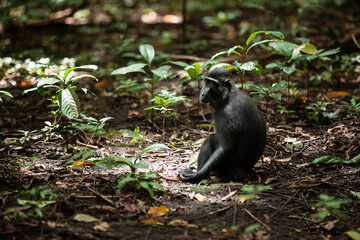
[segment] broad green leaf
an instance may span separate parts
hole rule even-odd
[[[152,45],[146,44],[139,46],[139,50],[141,54],[147,62],[150,65],[153,60],[155,55],[155,51]]]
[[[249,50],[258,45],[270,42],[274,42],[281,41],[283,40],[273,39],[269,39],[271,40],[264,40],[257,42],[253,44],[247,49],[246,54],[250,51]]]
[[[24,90],[23,94],[21,95],[23,95],[29,92],[35,91],[39,88],[35,87],[33,88],[32,88]]]
[[[247,62],[242,64],[238,64],[237,62],[235,63],[238,67],[240,69],[246,71],[251,71],[259,75],[261,75],[261,74],[263,70],[262,66],[257,63],[257,61],[249,61],[251,62]]]
[[[95,65],[83,65],[75,68],[78,69],[86,69],[95,70],[99,67]]]
[[[291,64],[293,65],[283,67],[283,69],[282,69],[287,75],[291,75],[292,73],[296,71],[296,69],[295,64]]]
[[[321,53],[319,50],[319,55],[317,56],[322,57],[333,55],[338,53],[342,50],[340,48],[336,48],[334,49],[328,50],[324,52],[325,51],[321,51]]]
[[[154,197],[154,193],[152,188],[150,187],[152,186],[149,186],[148,182],[144,181],[141,181],[140,184],[140,186],[148,191],[150,196],[153,197]]]
[[[43,79],[38,82],[37,87],[38,89],[40,86],[47,85],[52,85],[57,83],[60,82],[60,79],[53,77],[48,77],[50,78]]]
[[[163,144],[159,144],[157,143],[155,144],[154,144],[146,148],[142,151],[136,156],[136,159],[140,157],[142,155],[149,152],[161,149],[167,149],[169,148],[165,145]]]
[[[172,67],[168,65],[164,65],[154,70],[152,70],[153,73],[161,78],[165,79],[166,78],[170,76],[172,74],[169,71],[169,69]]]
[[[269,45],[270,46],[276,50],[288,60],[291,59],[292,53],[294,48],[298,47],[298,45],[287,42],[270,42]]]
[[[230,64],[226,63],[218,63],[220,64],[216,64],[212,66],[209,70],[209,72],[210,72],[217,68],[223,68],[229,70],[234,68],[235,67]]]
[[[59,76],[63,79],[61,80],[65,80],[70,72],[72,72],[78,68],[75,67],[73,68],[69,68],[65,70],[60,71],[59,74]]]
[[[111,75],[124,75],[128,73],[137,72],[145,73],[146,72],[142,69],[147,65],[144,63],[137,63],[126,67],[119,68],[113,71],[112,71]]]
[[[134,168],[136,169],[140,168],[147,169],[149,168],[149,162],[145,161],[140,161],[142,162],[139,162],[133,165]]]
[[[165,190],[162,185],[158,184],[160,183],[153,182],[149,182],[147,183],[153,187],[155,187],[160,190],[164,192],[165,192]]]
[[[281,39],[282,41],[284,38],[284,37],[283,33],[282,33],[278,31],[259,31],[252,33],[248,38],[246,42],[246,46],[248,46],[250,42],[254,39],[256,35],[263,33],[266,35],[270,35],[269,34]]]
[[[344,233],[353,240],[360,240],[360,233],[355,231],[348,231]]]
[[[318,54],[318,50],[317,49],[313,44],[307,43],[305,45],[304,43],[304,48],[301,49],[301,52],[311,55],[316,55]]]
[[[118,187],[119,189],[123,188],[126,183],[129,182],[137,182],[138,180],[137,178],[129,177],[128,177],[124,179],[120,179],[119,177],[118,182]]]
[[[98,80],[95,76],[87,74],[83,74],[85,75],[80,75],[73,78],[72,81],[74,82],[80,79],[85,78],[91,78],[96,80],[97,81]]]
[[[286,65],[282,62],[276,62],[268,64],[264,67],[267,69],[274,68],[279,68],[281,71],[284,67]]]
[[[60,109],[62,113],[63,114],[67,117],[71,119],[77,118],[80,114],[80,102],[74,88],[68,88],[61,91],[60,90],[59,97]]]
[[[0,93],[12,98],[13,98],[13,97],[10,92],[5,91],[1,90],[0,89]]]
[[[173,64],[177,66],[179,66],[185,68],[188,66],[189,66],[189,64],[185,62],[179,61],[168,61],[167,63]]]
[[[244,231],[245,234],[247,234],[258,228],[262,226],[261,224],[257,223],[253,224],[252,224],[246,227]]]

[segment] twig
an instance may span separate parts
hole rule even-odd
[[[241,209],[244,211],[248,214],[255,220],[261,224],[265,227],[268,232],[269,230],[270,232],[271,228],[256,217],[248,210],[244,208],[245,209]]]
[[[105,196],[103,195],[91,188],[89,188],[87,189],[96,195],[109,203],[115,207],[116,207],[114,202]]]

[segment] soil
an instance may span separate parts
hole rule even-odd
[[[162,118],[155,117],[156,128],[150,123],[143,99],[105,94],[105,89],[96,89],[88,80],[80,83],[98,95],[80,95],[85,113],[98,119],[109,116],[114,118],[105,124],[108,131],[139,128],[149,141],[130,144],[132,138],[129,134],[101,135],[76,131],[63,139],[50,138],[47,142],[44,138],[34,139],[39,132],[30,133],[22,144],[11,139],[21,139],[24,135],[20,130],[40,130],[45,126],[44,121],[52,121],[53,115],[49,114],[48,101],[36,93],[23,95],[23,87],[11,87],[13,99],[4,98],[0,108],[0,166],[0,209],[2,213],[0,220],[0,239],[231,239],[350,239],[344,232],[351,231],[360,232],[360,164],[311,164],[314,159],[327,155],[337,156],[347,161],[360,154],[360,121],[358,117],[345,120],[343,111],[337,120],[321,119],[316,123],[305,108],[309,103],[303,98],[296,99],[292,107],[295,111],[295,116],[288,118],[276,112],[278,102],[271,100],[268,104],[264,101],[256,102],[264,114],[267,108],[267,143],[263,156],[255,166],[254,173],[245,180],[237,182],[225,182],[214,177],[204,183],[196,184],[182,182],[178,175],[178,170],[188,167],[195,169],[196,159],[202,140],[214,130],[200,124],[212,124],[212,110],[207,106],[202,104],[198,115],[197,101],[198,89],[190,89],[189,95],[193,100],[191,106],[180,105],[175,108],[180,114],[166,123],[166,133],[162,133]],[[146,190],[128,182],[121,190],[117,186],[117,179],[131,170],[127,167],[118,167],[110,169],[102,169],[91,166],[73,166],[71,160],[79,151],[92,151],[99,157],[112,156],[133,157],[145,147],[162,141],[169,149],[152,151],[141,156],[140,160],[150,162],[148,172],[162,171],[159,176],[164,192],[154,188],[155,195],[152,199]],[[310,88],[310,101],[332,101],[328,111],[335,111],[339,105],[348,103],[351,98],[360,99],[359,78],[354,77],[351,82],[319,85]],[[350,201],[339,208],[343,214],[333,212],[320,221],[313,216],[323,208],[317,206],[320,193]],[[244,194],[242,186],[268,185],[272,188],[256,193],[254,197],[239,197]],[[29,195],[29,191],[40,186],[47,186],[57,195],[52,198],[47,195],[43,198],[35,191],[34,195]],[[18,199],[33,201],[55,201],[36,212],[35,204],[21,205]],[[296,75],[292,81],[298,81],[301,97],[307,95],[305,86],[301,84],[303,75]],[[346,91],[350,95],[330,98],[325,94],[336,90]],[[286,143],[297,141],[302,145],[297,150]],[[249,79],[262,82],[266,79],[248,75]],[[198,56],[203,56],[204,49],[199,49]],[[321,42],[323,36],[312,36]],[[177,86],[177,78],[169,85]],[[270,60],[262,55],[264,62]],[[256,60],[259,56],[249,56]],[[249,226],[255,227],[251,232]]]

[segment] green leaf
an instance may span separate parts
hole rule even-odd
[[[62,79],[63,80],[65,81],[69,73],[70,73],[77,69],[76,67],[72,68],[69,68],[65,70],[60,71],[59,74],[59,75]]]
[[[223,68],[229,70],[234,68],[235,67],[230,64],[226,63],[218,63],[220,64],[216,64],[212,66],[209,70],[209,72],[210,72],[215,69],[218,68]]]
[[[179,66],[185,68],[188,66],[189,66],[189,64],[185,62],[181,61],[168,61],[167,63],[173,64],[177,66]]]
[[[83,74],[85,75],[81,75],[77,76],[71,80],[74,82],[80,79],[85,78],[91,78],[96,80],[97,81],[98,80],[95,76],[87,74]]]
[[[270,35],[269,34],[281,39],[282,41],[284,38],[284,36],[282,32],[278,31],[258,31],[253,33],[248,37],[248,38],[246,42],[246,46],[248,46],[250,42],[254,39],[256,35],[263,33],[266,35]]]
[[[147,169],[149,168],[149,162],[145,161],[140,161],[142,162],[139,162],[133,165],[134,168],[136,169],[140,168]]]
[[[50,78],[43,79],[38,82],[37,87],[38,88],[45,85],[52,85],[57,83],[60,82],[60,79],[54,77],[50,77]]]
[[[60,109],[62,113],[63,114],[67,117],[71,119],[77,118],[80,114],[80,102],[74,88],[68,88],[61,91],[60,90],[59,97]]]
[[[287,66],[282,68],[283,72],[284,72],[288,75],[291,75],[294,71],[295,73],[296,69],[295,64],[293,64],[291,65],[287,67]]]
[[[0,93],[12,98],[13,98],[13,97],[10,92],[5,91],[1,90],[0,89]]]
[[[32,88],[24,90],[23,94],[22,95],[26,94],[26,93],[38,90],[38,89],[39,88],[36,87]]]
[[[83,65],[75,68],[78,69],[86,69],[95,70],[99,67],[95,65]]]
[[[246,227],[244,231],[245,234],[247,234],[258,228],[262,226],[261,224],[257,223],[253,224],[252,224]]]
[[[166,145],[157,143],[155,144],[154,144],[146,148],[142,151],[136,156],[136,159],[140,157],[140,156],[144,154],[155,150],[164,149],[168,149],[168,147]]]
[[[270,42],[269,45],[270,46],[276,50],[288,60],[291,59],[293,50],[297,47],[298,47],[298,45],[287,42],[281,42],[277,41],[279,42]]]
[[[111,75],[124,75],[128,73],[137,72],[145,73],[145,71],[143,69],[144,65],[145,66],[147,65],[144,63],[137,63],[126,67],[119,68],[113,71],[112,71]]]
[[[344,233],[353,240],[360,240],[360,233],[355,231],[348,231]]]
[[[139,50],[141,54],[150,66],[153,60],[155,55],[155,51],[152,45],[146,44],[139,46]]]
[[[152,70],[153,73],[161,78],[165,79],[166,78],[170,76],[172,74],[169,71],[169,69],[172,67],[168,65],[164,65],[154,70]]]
[[[342,50],[341,49],[340,47],[333,49],[323,52],[320,53],[320,51],[319,51],[319,55],[317,56],[322,57],[333,55],[338,53]]]
[[[165,192],[165,190],[162,185],[158,184],[160,183],[153,182],[149,182],[147,183],[153,187],[155,187],[160,190],[164,192]]]
[[[311,55],[316,55],[318,54],[318,50],[317,49],[313,44],[307,43],[305,45],[304,43],[304,48],[301,49],[301,52]]]
[[[250,51],[249,50],[258,45],[270,42],[275,42],[280,41],[282,40],[274,39],[270,39],[268,40],[264,40],[257,42],[253,44],[247,49],[246,54]]]
[[[232,47],[226,51],[219,52],[212,56],[211,59],[212,60],[217,57],[221,55],[227,54],[227,56],[228,56],[233,53],[234,54],[239,55],[241,58],[241,54],[239,52],[235,51],[237,48],[241,49],[245,49],[240,45],[237,45]]]
[[[17,202],[21,205],[30,205],[35,206],[39,208],[43,208],[44,207],[51,204],[52,204],[57,202],[55,200],[45,201],[26,200],[21,199],[17,199]]]
[[[139,180],[136,178],[130,177],[126,177],[128,178],[122,179],[119,178],[117,182],[118,182],[118,188],[121,189],[122,189],[127,182],[136,182]]]

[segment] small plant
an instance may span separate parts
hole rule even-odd
[[[13,97],[11,93],[7,91],[0,90],[0,94],[2,94],[9,97],[13,98]],[[0,95],[0,102],[4,102],[3,101],[1,97]]]
[[[325,219],[327,217],[331,215],[334,215],[341,218],[345,217],[345,215],[340,209],[341,205],[350,203],[352,201],[348,200],[337,200],[332,196],[331,196],[325,194],[321,194],[319,195],[320,201],[314,205],[314,207],[319,211],[311,216],[321,221]]]
[[[81,79],[86,78],[91,78],[97,80],[95,76],[86,74],[84,75],[74,76],[76,70],[87,69],[94,70],[98,67],[94,65],[84,65],[86,66],[74,67],[63,70],[58,73],[54,73],[50,75],[41,75],[37,77],[41,79],[35,88],[28,89],[24,91],[24,94],[33,91],[38,91],[41,96],[43,96],[48,92],[44,89],[51,88],[57,88],[56,95],[52,96],[51,100],[57,109],[51,113],[55,114],[54,125],[56,125],[58,121],[56,118],[57,113],[61,114],[60,115],[60,119],[64,114],[65,118],[66,135],[66,139],[68,142],[68,136],[69,132],[68,127],[67,120],[74,120],[80,116],[80,111],[81,105],[78,96],[75,90],[76,88],[75,82]],[[81,89],[86,93],[89,91],[85,88]]]
[[[138,161],[141,156],[146,153],[156,150],[163,149],[167,149],[168,147],[162,144],[154,144],[141,151],[137,156],[127,158],[115,156],[108,156],[103,158],[99,160],[95,160],[96,166],[102,168],[106,168],[110,169],[115,167],[124,166],[128,166],[130,169],[130,173],[125,175],[119,176],[117,182],[120,189],[124,187],[127,182],[135,182],[136,189],[143,188],[147,190],[152,197],[154,196],[153,187],[155,187],[160,190],[164,191],[163,187],[160,185],[161,181],[157,176],[159,172],[139,173],[137,170],[141,168],[145,169],[149,169],[149,163],[146,161]]]
[[[92,117],[89,117],[83,114],[80,114],[81,118],[78,118],[73,121],[70,126],[71,128],[79,130],[83,132],[85,137],[86,138],[87,138],[87,141],[91,142],[91,141],[95,135],[98,135],[103,133],[104,132],[103,128],[104,128],[106,122],[114,118],[112,117],[108,117],[102,118],[98,120]],[[87,135],[84,131],[90,132],[91,136],[87,137]]]
[[[186,100],[186,96],[175,96],[176,92],[171,92],[164,90],[162,90],[161,94],[156,95],[152,101],[156,102],[157,105],[144,109],[146,111],[150,110],[150,111],[154,110],[158,112],[162,115],[163,119],[162,124],[163,130],[162,128],[163,134],[163,139],[165,136],[165,123],[166,117],[168,114],[171,118],[171,116],[175,116],[177,114],[174,110],[174,109],[170,108],[170,105],[176,104],[177,102]]]
[[[140,133],[140,128],[138,127],[133,130],[135,131],[127,130],[120,130],[119,133],[122,134],[126,133],[131,135],[133,137],[129,143],[131,144],[135,144],[139,141],[143,143],[144,143],[150,140],[146,139],[146,132]]]
[[[243,79],[247,70],[254,73],[260,75],[262,74],[263,68],[257,61],[250,61],[246,62],[246,57],[249,51],[254,47],[261,44],[269,43],[274,42],[283,41],[284,36],[281,32],[275,31],[258,31],[251,34],[246,41],[245,47],[238,45],[234,46],[226,51],[219,52],[212,56],[211,60],[213,60],[219,56],[224,55],[231,56],[229,55],[233,54],[237,55],[242,58],[241,64],[240,62],[234,60],[233,64],[222,63],[214,65],[211,69],[222,67],[228,69],[234,69],[240,77],[241,83],[241,87],[243,90]],[[271,35],[277,38],[274,39],[267,39],[255,42],[250,44],[259,34]]]
[[[247,193],[238,196],[238,200],[242,200],[244,199],[246,200],[255,199],[259,193],[263,192],[263,191],[271,189],[271,186],[269,185],[259,185],[257,186],[245,186],[241,187],[241,191]]]
[[[351,99],[350,104],[346,105],[340,105],[345,108],[346,108],[347,112],[348,112],[346,116],[346,118],[350,119],[351,118],[354,116],[356,116],[360,114],[360,102],[356,103],[358,102],[354,99]]]
[[[327,105],[331,103],[329,102],[325,102],[319,101],[309,106],[307,106],[306,109],[310,110],[309,114],[313,116],[313,119],[317,122],[318,122],[322,113],[326,112],[327,109],[326,108]]]
[[[296,111],[288,109],[284,106],[280,105],[278,105],[278,109],[277,112],[279,112],[281,114],[286,114],[288,118],[289,117],[290,118],[294,116],[295,112]]]
[[[154,47],[148,44],[144,44],[139,46],[140,53],[144,59],[146,63],[136,63],[126,67],[119,68],[113,71],[112,71],[111,75],[125,75],[129,73],[139,72],[144,74],[148,77],[145,80],[149,82],[150,84],[151,99],[155,98],[155,90],[159,87],[158,83],[170,77],[172,74],[168,70],[172,67],[169,65],[163,65],[154,70],[151,66],[155,56],[155,52]],[[153,110],[151,110],[151,120],[153,123]],[[151,102],[151,106],[153,106],[153,102]]]
[[[249,94],[253,95],[257,95],[252,99],[255,101],[265,97],[266,100],[266,107],[265,114],[267,117],[267,112],[269,104],[269,102],[271,98],[279,100],[281,100],[282,94],[278,92],[284,89],[287,83],[285,81],[281,81],[277,83],[275,83],[270,87],[268,88],[263,85],[259,85],[251,84],[248,86],[254,91]]]
[[[56,200],[52,200],[57,198],[58,196],[49,186],[45,185],[43,186],[38,186],[33,188],[29,190],[23,191],[19,193],[19,197],[17,199],[18,204],[24,206],[31,206],[31,208],[24,213],[24,212],[17,210],[13,208],[2,213],[2,215],[5,215],[11,213],[15,213],[21,217],[25,217],[26,216],[42,218],[43,216],[41,209],[51,204],[56,203]],[[23,198],[27,198],[28,199],[23,199]],[[49,200],[44,200],[47,199]]]

